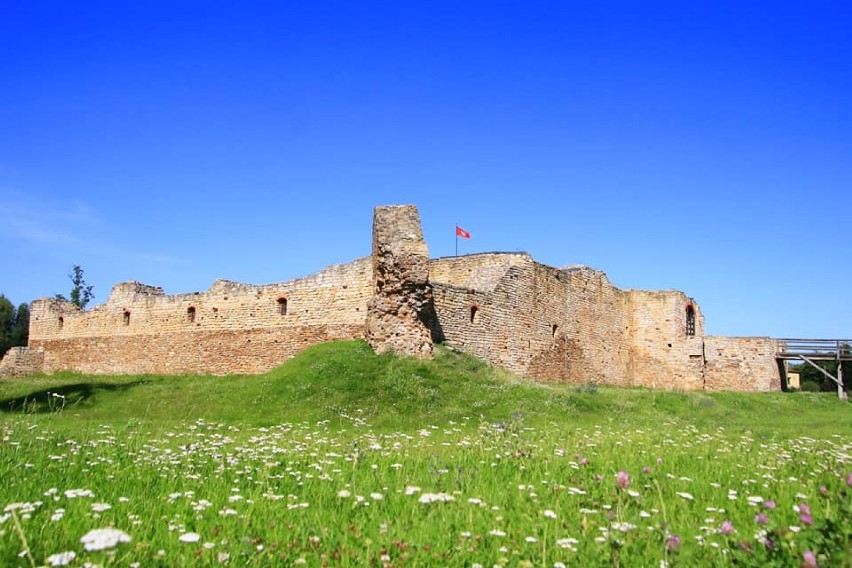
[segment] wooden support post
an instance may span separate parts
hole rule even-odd
[[[840,378],[835,377],[823,369],[807,357],[803,355],[799,355],[798,357],[811,365],[832,381],[838,385],[838,397],[845,401],[845,391],[843,390],[842,377],[842,365],[838,364],[838,374]]]
[[[838,379],[837,383],[838,385],[838,395],[841,400],[846,401],[848,397],[845,391],[843,383],[843,361],[840,359],[839,354],[840,352],[838,350],[838,371],[837,369]]]

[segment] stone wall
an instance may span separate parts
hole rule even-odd
[[[573,267],[559,271],[567,289],[568,299],[568,310],[565,333],[568,340],[570,371],[568,381],[581,383],[597,383],[624,386],[630,386],[630,319],[628,294],[612,285],[603,272],[585,267]]]
[[[781,391],[780,371],[775,358],[778,347],[778,341],[767,337],[730,337],[708,336],[704,338],[705,368],[705,390],[747,391]]]
[[[558,270],[533,261],[529,255],[515,253],[493,254],[433,260],[431,274],[440,337],[450,345],[467,351],[494,364],[505,367],[518,374],[541,381],[591,382],[624,385],[629,384],[628,304],[626,294],[613,286],[602,272],[580,267]],[[454,283],[439,282],[441,277]]]
[[[34,375],[42,372],[44,356],[43,351],[26,347],[11,347],[0,361],[0,377],[14,377]]]
[[[458,257],[445,257],[431,260],[429,264],[429,275],[430,281],[453,285],[461,288],[468,288],[485,291],[493,290],[504,276],[509,268],[525,265],[533,261],[532,257],[526,253],[503,253],[493,252],[475,254]]]
[[[561,368],[565,363],[554,363],[551,357],[542,358],[542,353],[551,353],[562,337],[553,333],[552,325],[562,320],[564,313],[564,298],[554,278],[541,273],[542,266],[532,261],[528,255],[492,256],[503,269],[503,274],[497,279],[492,265],[484,263],[482,255],[476,255],[469,264],[466,257],[440,261],[442,277],[455,276],[456,280],[474,284],[475,289],[432,280],[438,326],[436,336],[448,344],[464,350],[493,364],[501,366],[523,376],[533,376],[540,380],[557,380],[563,375]],[[563,352],[559,350],[555,357],[562,360]]]
[[[720,338],[704,336],[705,321],[697,302],[680,291],[620,290],[611,283],[603,272],[582,266],[557,269],[537,263],[526,253],[492,253],[432,260],[429,267],[437,317],[436,337],[448,344],[535,381],[585,383],[671,389],[780,390],[780,378],[775,361],[775,344],[759,338]]]
[[[634,362],[631,371],[634,385],[652,388],[662,388],[692,390],[703,388],[704,380],[704,318],[695,300],[678,291],[653,291],[631,290],[629,294],[631,307],[631,346]],[[694,320],[693,335],[687,333],[687,309],[692,309]]]
[[[367,303],[372,294],[370,258],[364,258],[351,263],[332,266],[312,276],[276,284],[257,286],[219,280],[205,293],[164,295],[162,289],[131,282],[116,285],[105,304],[84,312],[72,304],[51,299],[37,300],[32,305],[29,347],[44,350],[44,372],[66,369],[89,373],[164,373],[171,374],[202,373],[219,374],[264,372],[280,364],[306,347],[324,341],[359,338],[364,336]]]

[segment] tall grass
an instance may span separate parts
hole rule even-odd
[[[831,397],[808,393],[785,394],[681,393],[575,385],[531,385],[461,354],[441,348],[433,362],[374,355],[361,341],[317,346],[267,375],[256,377],[93,377],[61,375],[0,383],[0,509],[0,565],[56,565],[74,555],[71,564],[167,566],[221,565],[398,566],[705,566],[737,564],[751,566],[850,565],[852,561],[852,417],[848,406]],[[111,529],[130,542],[80,542],[95,529]]]

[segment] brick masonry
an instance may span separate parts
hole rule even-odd
[[[326,268],[315,275],[276,284],[252,285],[219,280],[206,292],[166,296],[161,288],[130,282],[115,285],[106,303],[85,312],[66,302],[43,298],[32,303],[29,347],[10,351],[0,364],[0,375],[8,376],[68,369],[93,374],[261,373],[275,367],[308,346],[330,340],[366,338],[377,352],[389,351],[422,357],[431,354],[433,338],[533,380],[691,390],[780,390],[780,375],[775,359],[776,341],[769,338],[740,338],[704,336],[704,318],[696,301],[679,291],[622,290],[612,285],[604,273],[581,265],[555,269],[537,262],[527,253],[489,253],[429,260],[416,208],[410,206],[377,207],[374,215],[373,256]]]

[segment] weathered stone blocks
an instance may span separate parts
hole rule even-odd
[[[429,268],[428,249],[423,237],[419,214],[415,206],[382,206],[375,209],[373,223],[373,296],[368,304],[366,331],[366,339],[377,353],[391,351],[397,354],[425,358],[431,356],[434,347],[429,324],[434,314],[432,292],[429,282]]]

